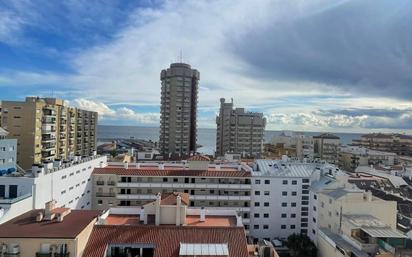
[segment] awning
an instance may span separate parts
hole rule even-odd
[[[390,229],[392,228],[386,227],[388,228],[361,228],[364,232],[368,234],[372,237],[379,238],[407,238],[406,235],[403,234],[397,231]]]

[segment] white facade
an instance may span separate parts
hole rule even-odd
[[[256,239],[270,239],[279,238],[283,239],[294,233],[308,233],[309,223],[309,193],[312,176],[316,171],[335,172],[338,170],[335,166],[329,164],[293,161],[284,157],[283,160],[257,160],[253,168],[251,181],[252,185],[251,197],[250,230],[250,235]]]
[[[31,199],[31,205],[29,209],[40,209],[44,207],[45,203],[52,200],[56,200],[59,207],[63,207],[75,209],[91,209],[91,195],[92,187],[91,176],[92,172],[95,167],[103,167],[107,165],[107,160],[106,156],[92,156],[76,160],[75,162],[61,163],[56,162],[47,164],[41,167],[37,166],[33,166],[32,172],[22,176],[17,174],[13,174],[0,178],[0,185],[4,186],[6,190],[5,195],[8,198],[10,189],[17,190],[17,197],[9,199],[4,199],[4,205],[0,200],[0,207],[3,207],[3,214],[6,215],[9,210],[13,211],[16,205],[21,204],[21,200]],[[25,204],[27,209],[29,205]]]

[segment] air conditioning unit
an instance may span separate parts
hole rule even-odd
[[[17,244],[9,244],[7,247],[7,253],[10,254],[18,254],[19,252],[19,245]]]

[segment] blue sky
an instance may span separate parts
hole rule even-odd
[[[178,57],[180,50],[183,50],[183,59],[201,72],[199,103],[199,127],[215,127],[214,118],[218,110],[220,97],[233,98],[236,106],[263,112],[268,121],[267,129],[354,132],[385,131],[412,132],[412,11],[412,2],[408,0],[332,0],[289,0],[234,1],[220,0],[176,0],[110,1],[76,0],[60,1],[0,0],[0,99],[23,99],[28,95],[61,97],[73,105],[100,112],[100,124],[159,126],[160,85],[159,73]]]

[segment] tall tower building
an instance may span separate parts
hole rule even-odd
[[[262,151],[262,146],[266,120],[263,116],[263,113],[251,112],[245,112],[244,108],[239,108],[233,109],[233,101],[230,103],[225,103],[225,98],[220,98],[220,110],[219,115],[216,119],[217,128],[216,143],[216,156],[222,156],[226,153],[238,153],[254,157],[259,157]]]
[[[161,112],[160,137],[159,144],[161,153],[165,156],[172,154],[186,155],[196,151],[196,142],[197,126],[196,122],[197,112],[198,86],[200,74],[196,69],[192,69],[190,65],[182,63],[172,63],[169,68],[162,70],[160,75],[161,83]]]
[[[37,164],[47,161],[52,161],[56,159],[65,160],[76,155],[85,156],[92,155],[96,148],[96,129],[98,114],[94,112],[87,111],[65,106],[63,100],[51,98],[27,97],[24,102],[16,101],[2,101],[2,126],[9,131],[8,138],[13,138],[17,139],[17,163],[24,169],[32,168],[32,164]]]

